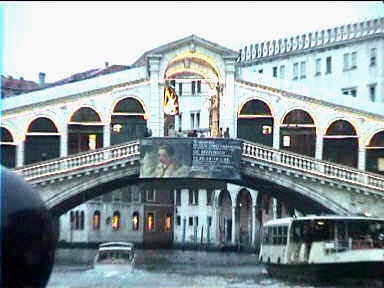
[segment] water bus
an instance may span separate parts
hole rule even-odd
[[[98,251],[94,259],[94,263],[93,267],[97,270],[102,270],[104,271],[110,269],[114,269],[124,267],[122,268],[127,268],[131,271],[133,271],[135,259],[135,248],[133,243],[129,242],[107,242],[99,245]]]
[[[317,280],[332,281],[340,279],[364,279],[384,281],[384,219],[359,216],[304,216],[272,220],[267,222],[263,225],[261,250],[259,256],[259,262],[264,264],[268,273],[273,276],[302,281],[308,280],[310,281]]]

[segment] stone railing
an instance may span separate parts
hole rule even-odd
[[[348,167],[334,163],[328,162],[297,154],[280,150],[277,150],[270,147],[243,141],[243,145],[242,158],[247,157],[274,164],[278,167],[285,167],[293,171],[302,171],[306,173],[323,177],[325,179],[332,179],[337,180],[361,187],[377,190],[384,193],[384,177],[350,167]]]
[[[119,145],[117,145],[101,149],[94,151],[90,151],[66,157],[37,163],[15,169],[14,171],[20,174],[28,181],[34,180],[38,178],[45,178],[81,169],[105,165],[105,164],[119,161],[126,158],[127,159],[140,155],[140,141],[135,141]]]
[[[277,40],[263,42],[256,44],[252,44],[241,49],[240,50],[238,62],[244,62],[253,61],[257,59],[271,56],[280,55],[310,48],[323,47],[327,45],[348,40],[355,39],[374,34],[384,33],[384,18],[379,18],[352,24],[343,25],[338,27],[323,30]]]

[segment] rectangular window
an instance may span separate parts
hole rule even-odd
[[[193,190],[189,190],[189,205],[192,205],[193,203],[193,199],[194,195]]]
[[[356,69],[357,67],[357,52],[352,52],[351,57],[351,69]]]
[[[297,80],[298,78],[298,73],[299,65],[298,63],[294,63],[293,68],[293,80]]]
[[[191,92],[193,96],[195,93],[196,87],[196,83],[197,82],[193,81],[191,83]]]
[[[304,61],[303,60],[300,64],[300,77],[301,79],[306,78],[306,62]]]
[[[195,126],[197,129],[200,128],[200,112],[197,112],[196,115],[196,126]]]
[[[376,48],[371,48],[370,51],[370,66],[375,66],[376,64]]]
[[[316,61],[315,64],[315,76],[317,76],[321,75],[321,58],[319,58],[314,61]]]
[[[343,71],[345,71],[349,70],[349,53],[345,53],[343,56]]]
[[[195,115],[196,114],[192,113],[190,115],[190,123],[191,121],[190,125],[191,129],[195,128],[194,121],[195,123]]]
[[[201,93],[201,80],[198,80],[197,83],[197,93]]]
[[[181,190],[177,189],[176,192],[176,206],[181,206]]]
[[[326,58],[326,74],[328,74],[332,73],[332,63],[331,56],[330,56]]]
[[[374,85],[369,85],[369,93],[370,101],[375,102],[376,100],[376,84],[372,84]]]
[[[277,66],[276,66],[274,67],[273,68],[273,73],[272,73],[274,78],[277,78]]]
[[[211,227],[212,225],[212,217],[210,216],[208,216],[207,223],[208,227]]]
[[[154,201],[155,199],[155,194],[154,189],[150,189],[146,191],[147,193],[147,201]]]
[[[212,201],[213,191],[212,189],[208,189],[206,190],[207,192],[207,206],[211,206],[212,205]]]
[[[353,97],[356,97],[357,93],[357,88],[344,88],[346,89],[342,89],[342,94],[345,95],[349,95]]]
[[[285,79],[285,67],[286,66],[282,65],[280,67],[280,79]]]
[[[193,226],[193,217],[189,217],[189,226]]]
[[[179,83],[179,95],[177,96],[182,96],[182,83]]]
[[[176,216],[176,225],[179,226],[181,225],[181,216]]]
[[[199,220],[198,216],[195,216],[195,226],[198,226],[199,224]]]
[[[154,219],[154,213],[148,213],[147,216],[147,231],[154,231],[155,227],[154,224],[155,226]]]
[[[178,116],[178,121],[179,129],[181,132],[182,128],[182,115],[181,112]]]
[[[199,190],[197,189],[195,190],[194,191],[194,204],[197,205],[199,204]]]

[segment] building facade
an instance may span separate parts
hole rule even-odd
[[[384,174],[384,23],[382,18],[284,39],[248,46],[237,52],[193,35],[147,51],[131,66],[117,67],[114,73],[98,73],[90,71],[75,81],[68,81],[33,92],[5,99],[2,109],[1,130],[2,164],[12,168],[105,147],[148,136],[146,132],[150,129],[153,136],[182,137],[195,130],[200,135],[208,137],[212,120],[212,100],[217,94],[219,84],[222,90],[219,106],[220,127],[232,137],[246,140],[375,173]],[[247,245],[253,247],[257,246],[259,226],[268,219],[300,212],[271,197],[248,188],[225,183],[204,187],[190,185],[183,188],[169,191],[166,186],[147,184],[130,186],[87,202],[68,212],[60,217],[60,240],[67,242],[100,242],[112,240],[127,240],[148,246],[155,243],[160,246],[175,245]],[[164,88],[171,84],[179,98],[179,114],[172,116],[164,114],[163,107]]]

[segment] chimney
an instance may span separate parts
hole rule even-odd
[[[105,68],[108,68],[109,66],[109,62],[105,62]]]
[[[42,72],[40,72],[39,75],[39,85],[42,86],[45,84],[45,78],[46,74]]]

